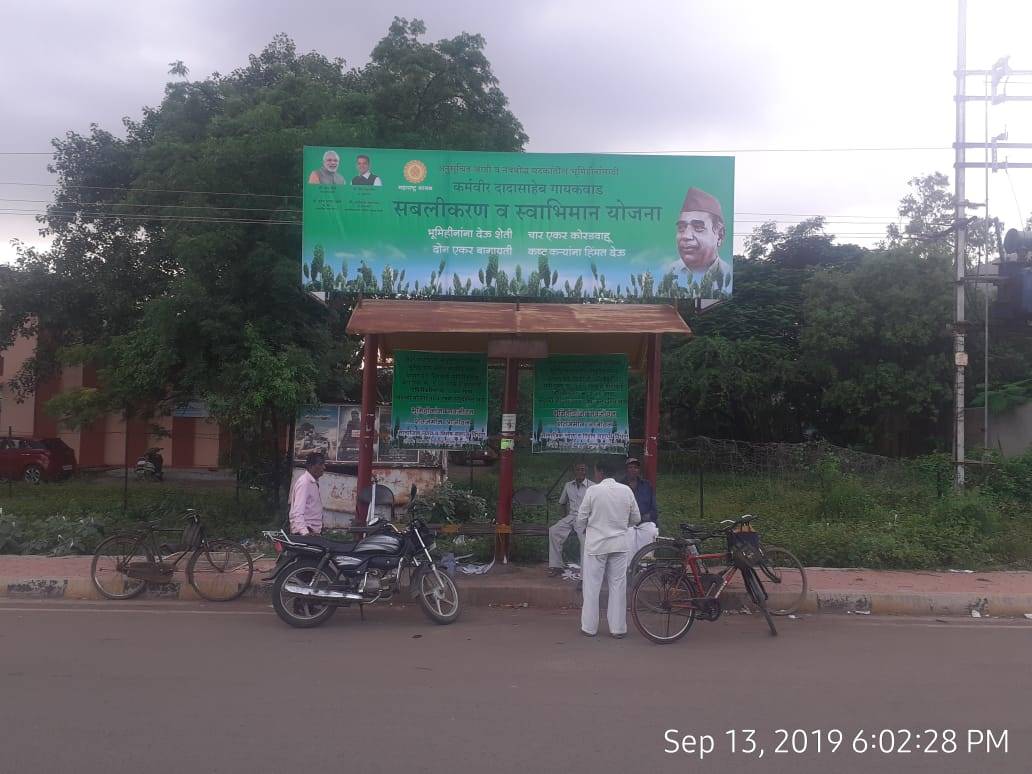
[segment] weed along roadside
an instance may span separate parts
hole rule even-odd
[[[960,496],[942,488],[940,467],[949,464],[936,456],[905,462],[873,457],[880,469],[864,473],[856,460],[829,447],[815,463],[777,469],[729,470],[714,453],[700,478],[697,454],[688,442],[668,443],[657,486],[661,534],[673,534],[679,521],[715,522],[747,513],[761,515],[765,541],[791,549],[807,567],[862,567],[897,570],[980,569],[1032,570],[1032,453],[1002,461],[984,480]],[[63,483],[35,486],[22,483],[0,488],[0,553],[62,556],[89,555],[107,535],[152,520],[173,528],[186,508],[196,508],[216,535],[243,541],[256,541],[262,530],[277,525],[283,517],[256,491],[236,493],[231,488],[201,479],[160,484],[131,484],[128,509],[123,515],[121,483],[104,477],[84,477]],[[425,493],[419,514],[428,521],[492,522],[498,483],[496,470],[489,466],[451,466],[448,485]],[[551,459],[519,452],[520,486],[537,488],[551,495],[544,506],[517,506],[513,522],[545,525],[558,517],[556,501],[565,471]],[[477,561],[490,561],[494,538],[440,536],[438,549]],[[547,558],[546,538],[522,536],[512,542],[512,561],[531,566]],[[566,545],[567,558],[575,558],[575,539]],[[784,445],[785,454],[798,452],[797,445]],[[705,496],[700,515],[700,482]]]

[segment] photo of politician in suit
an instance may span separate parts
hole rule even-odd
[[[352,179],[352,185],[363,185],[382,186],[382,180],[370,171],[370,161],[369,156],[362,154],[356,157],[356,167],[359,174]]]

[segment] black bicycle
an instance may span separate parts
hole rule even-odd
[[[192,588],[201,598],[211,601],[231,601],[241,596],[251,585],[254,569],[254,561],[249,551],[241,544],[230,540],[209,538],[196,512],[191,509],[185,513],[186,527],[182,530],[161,527],[159,522],[149,522],[138,531],[119,533],[105,540],[96,548],[91,567],[92,581],[99,592],[108,599],[123,600],[141,595],[148,583],[170,583],[181,560],[189,556],[185,569],[187,580]],[[158,534],[176,534],[181,537],[177,543],[159,542]]]

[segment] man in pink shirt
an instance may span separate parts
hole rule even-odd
[[[325,458],[322,452],[311,452],[306,459],[306,469],[294,482],[291,492],[289,517],[291,533],[299,535],[320,534],[323,524],[323,506],[318,481],[325,471]]]

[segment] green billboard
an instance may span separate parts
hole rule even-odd
[[[487,393],[487,356],[481,353],[445,353],[399,350],[395,354],[391,425],[389,444],[393,449],[437,449],[456,450],[482,448],[486,445],[488,408]]]
[[[628,361],[625,355],[566,355],[549,357],[535,362],[532,452],[596,453],[616,453],[626,455],[629,441],[628,412]]]
[[[527,297],[579,299],[728,298],[733,288],[732,238],[733,158],[643,155],[502,153],[332,147],[306,147],[303,152],[303,283],[310,291],[345,291],[419,297]]]

